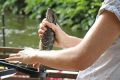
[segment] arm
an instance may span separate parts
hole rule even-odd
[[[120,29],[120,23],[116,16],[110,12],[106,11],[102,14],[101,14],[97,20],[88,32],[84,38],[79,44],[74,47],[72,47],[67,49],[55,51],[44,51],[32,52],[35,53],[32,57],[30,54],[24,53],[20,53],[11,57],[7,58],[7,60],[18,60],[22,62],[31,64],[37,62],[48,66],[51,67],[64,70],[83,70],[87,68],[93,64],[100,56],[115,40],[119,35]]]
[[[87,68],[93,64],[106,49],[112,44],[119,35],[120,31],[120,23],[116,16],[110,12],[106,11],[104,13],[100,15],[98,19],[94,24],[90,30],[88,32],[82,41],[76,46],[72,48],[60,51],[55,52],[55,53],[59,53],[60,54],[56,54],[52,53],[55,55],[47,54],[48,53],[44,54],[43,53],[42,59],[40,59],[42,63],[43,64],[56,68],[62,69],[77,70],[82,70]]]
[[[82,40],[81,38],[76,37],[68,35],[66,38],[68,39],[64,39],[63,46],[62,44],[61,48],[68,48],[73,47],[79,44]]]

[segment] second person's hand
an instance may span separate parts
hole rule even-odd
[[[31,48],[27,48],[23,50],[18,52],[19,53],[14,54],[10,54],[8,58],[5,59],[8,61],[17,61],[27,64],[34,64],[39,63],[39,64],[41,63],[37,62],[36,58],[37,58],[38,53],[39,55],[39,51],[37,50],[35,50]]]

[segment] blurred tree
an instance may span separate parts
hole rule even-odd
[[[61,26],[68,26],[73,30],[75,31],[80,29],[83,30],[88,30],[93,23],[95,19],[95,15],[96,16],[102,1],[100,0],[0,0],[0,9],[3,10],[11,12],[10,11],[15,14],[21,14],[28,15],[30,19],[31,18],[38,18],[38,16],[41,20],[45,17],[45,13],[48,7],[53,8],[57,15],[58,15],[58,19]]]

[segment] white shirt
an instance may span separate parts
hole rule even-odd
[[[103,55],[101,55],[101,57],[90,67],[83,71],[80,71],[78,75],[77,80],[120,80],[120,38],[117,40],[115,41],[117,42],[113,43],[113,44],[110,48],[105,51]]]
[[[76,80],[120,80],[120,38],[118,38],[113,44],[113,45],[108,48],[99,58],[94,64],[85,70],[83,71],[79,71],[78,75]],[[118,18],[120,21],[120,0],[104,0],[103,4],[100,9],[98,15],[102,14],[103,11],[106,10],[113,12]]]

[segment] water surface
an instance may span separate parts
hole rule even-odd
[[[6,46],[9,47],[15,47],[22,48],[27,47],[38,48],[39,38],[37,33],[39,22],[38,20],[33,19],[29,19],[29,18],[18,15],[17,16],[15,15],[8,15],[6,16],[5,17],[5,30]],[[67,33],[71,35],[79,37],[83,37],[85,33],[84,31],[76,30],[71,30],[70,27],[62,27],[63,30]],[[0,46],[3,46],[2,31],[2,25],[1,16],[0,18]]]

